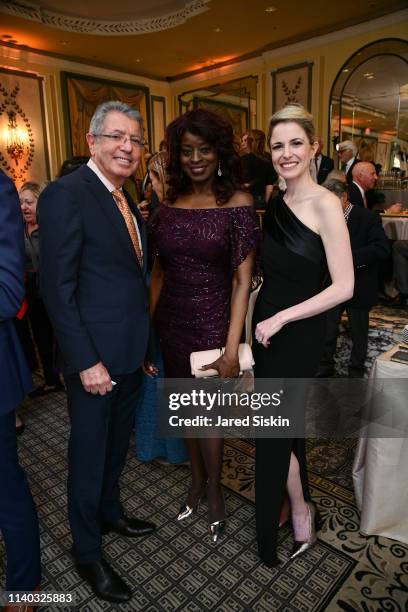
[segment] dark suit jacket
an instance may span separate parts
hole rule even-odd
[[[352,182],[351,182],[348,187],[348,192],[349,200],[353,205],[365,208],[364,201],[359,188],[356,183]]]
[[[317,175],[317,180],[318,184],[322,184],[325,180],[330,172],[333,170],[334,166],[334,161],[330,157],[323,155],[322,156],[321,162],[320,164],[319,171]]]
[[[346,175],[346,180],[348,184],[351,184],[353,180],[352,171],[355,165],[361,161],[361,160],[356,157],[353,162],[348,171]]]
[[[18,195],[13,183],[4,173],[0,171],[0,417],[16,409],[32,386],[31,374],[26,361],[15,329],[13,320],[20,308],[24,297],[24,273],[25,257],[23,224]]]
[[[133,213],[138,221],[145,256],[143,270],[139,266],[131,240],[123,218],[112,196],[94,172],[86,164],[73,173],[50,184],[41,195],[39,201],[39,221],[41,268],[41,292],[52,322],[63,358],[63,370],[65,374],[77,373],[102,361],[111,374],[127,374],[137,370],[145,356],[149,332],[149,314],[146,269],[147,252],[145,226],[137,208],[126,194]]]
[[[349,230],[355,273],[355,285],[353,298],[347,302],[348,306],[356,308],[370,308],[378,302],[378,263],[390,257],[390,246],[382,225],[381,218],[376,214],[364,208],[354,206],[350,213],[347,224]]]

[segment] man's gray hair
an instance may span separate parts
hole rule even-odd
[[[346,150],[350,150],[353,152],[353,156],[355,157],[357,153],[357,147],[355,143],[351,140],[346,140],[339,143],[338,148],[339,151]]]
[[[99,105],[96,109],[94,114],[91,119],[89,130],[90,133],[96,136],[100,135],[102,133],[105,120],[107,114],[113,111],[119,112],[138,122],[143,136],[143,119],[139,111],[133,108],[129,105],[120,101],[108,101]]]
[[[347,193],[348,189],[347,187],[347,183],[337,179],[333,178],[329,178],[321,185],[336,195],[340,198],[345,193]]]

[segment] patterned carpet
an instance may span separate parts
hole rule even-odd
[[[205,501],[188,525],[176,522],[174,518],[185,495],[189,476],[188,468],[139,463],[131,450],[122,481],[122,498],[128,514],[152,519],[159,527],[154,535],[134,541],[114,535],[104,536],[105,555],[133,589],[133,599],[129,604],[116,607],[96,599],[76,573],[69,552],[71,542],[66,516],[66,453],[68,430],[65,394],[59,393],[35,401],[27,400],[22,411],[27,427],[19,443],[21,462],[28,474],[40,519],[44,575],[43,590],[72,592],[76,598],[76,610],[85,611],[201,612],[205,610],[225,612],[324,612],[378,612],[382,611],[401,612],[408,609],[408,546],[382,537],[365,537],[359,531],[359,516],[354,499],[351,476],[354,448],[354,441],[308,441],[309,474],[313,497],[322,515],[323,525],[317,545],[293,562],[287,562],[292,543],[291,529],[286,525],[279,532],[279,555],[283,563],[273,570],[265,567],[258,561],[255,537],[254,506],[254,448],[249,440],[226,440],[223,476],[229,518],[225,537],[216,545],[211,544],[207,529]],[[406,320],[404,313],[379,309],[372,312],[368,366],[375,356],[393,344]],[[345,373],[348,345],[345,325],[339,345],[338,374]],[[4,545],[0,540],[0,558],[4,560]],[[0,585],[4,582],[3,567],[0,562]],[[53,610],[58,608],[44,607],[38,610]]]

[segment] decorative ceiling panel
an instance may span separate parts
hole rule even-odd
[[[207,10],[207,5],[210,0],[197,0],[165,2],[151,0],[149,10],[144,6],[138,9],[136,4],[131,13],[133,17],[129,16],[130,11],[126,11],[128,18],[117,19],[118,13],[123,12],[124,8],[120,9],[120,1],[118,11],[115,10],[116,5],[110,4],[109,14],[115,15],[116,19],[112,20],[98,18],[94,15],[107,14],[107,6],[102,3],[100,9],[91,5],[74,6],[70,5],[69,12],[58,12],[45,7],[51,3],[43,2],[34,3],[23,0],[0,0],[0,11],[18,17],[38,22],[42,24],[67,31],[84,34],[118,36],[124,36],[151,33],[169,29],[184,23],[192,17]],[[137,17],[138,12],[145,15],[148,11],[152,16]],[[160,13],[159,7],[167,11],[173,7],[170,12]],[[61,1],[59,5],[63,8]]]
[[[301,41],[383,16],[406,7],[406,0],[342,0],[340,11],[338,4],[324,0],[314,0],[310,3],[302,2],[290,3],[285,0],[274,0],[272,8],[267,0],[196,0],[188,2],[179,0],[38,0],[35,4],[26,0],[0,0],[0,44],[24,52],[30,50],[81,63],[152,78],[173,80],[198,71],[208,70],[244,58],[259,56],[265,51]],[[73,31],[62,32],[57,18],[55,23],[44,23],[43,19],[48,10],[58,15],[66,14],[72,24],[78,21],[80,27],[87,23],[89,27],[98,21],[126,24],[126,18],[130,17],[140,25],[140,19],[149,19],[151,29],[131,33],[124,30],[88,33]],[[165,11],[177,13],[182,21],[178,24],[163,30]],[[22,11],[19,15],[11,14],[10,7],[18,5]],[[39,12],[42,20],[36,21],[31,17]],[[189,11],[190,19],[179,11]],[[80,2],[84,6],[79,10]]]

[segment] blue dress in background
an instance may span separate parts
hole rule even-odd
[[[158,399],[157,395],[158,379],[164,377],[164,370],[162,357],[158,346],[156,346],[155,357],[154,362],[159,371],[158,375],[154,378],[144,375],[136,409],[135,420],[135,434],[136,456],[138,460],[145,462],[151,461],[156,458],[161,458],[173,464],[181,463],[189,459],[185,444],[183,439],[175,438],[161,438],[157,437],[158,414]]]

